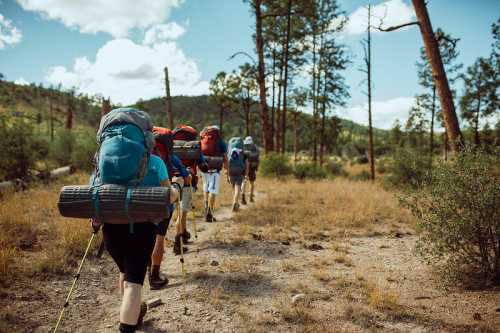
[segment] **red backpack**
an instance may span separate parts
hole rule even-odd
[[[185,141],[195,141],[198,135],[198,133],[193,127],[186,125],[178,125],[173,131],[173,136],[174,140]]]
[[[167,167],[169,174],[170,178],[171,178],[173,170],[171,159],[172,152],[173,148],[173,133],[170,129],[161,127],[156,127],[156,125],[153,129],[153,133],[155,140],[155,145],[153,150],[153,154],[157,155],[163,160]]]
[[[200,143],[197,139],[198,133],[193,127],[186,125],[179,125],[174,129],[173,134],[173,151],[179,158],[184,166],[191,168],[194,173],[196,172],[197,161],[199,160],[201,153],[200,147]]]
[[[218,127],[214,126],[209,126],[204,128],[200,134],[201,140],[201,150],[204,156],[222,156],[224,153],[219,150],[218,143],[221,138],[220,131]]]

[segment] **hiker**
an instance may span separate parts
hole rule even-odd
[[[153,132],[155,139],[155,145],[153,153],[161,158],[169,171],[169,178],[172,182],[173,174],[173,170],[177,170],[180,175],[184,180],[184,183],[188,181],[189,174],[185,167],[177,156],[173,152],[173,132],[169,129],[161,127],[153,127]],[[153,290],[158,290],[169,284],[169,281],[166,275],[160,273],[160,267],[163,259],[165,238],[172,217],[172,213],[168,218],[161,221],[156,227],[156,239],[154,249],[151,258],[151,263],[148,274],[150,289]]]
[[[242,185],[244,178],[245,173],[248,168],[247,165],[247,159],[243,151],[244,145],[242,137],[234,137],[229,140],[228,149],[228,179],[233,188],[234,193],[233,198],[232,211],[236,213],[239,209],[239,199]]]
[[[246,173],[245,178],[243,182],[241,192],[242,190],[241,202],[245,205],[247,204],[245,192],[247,183],[250,182],[250,195],[249,199],[252,204],[254,201],[254,194],[256,177],[256,173],[258,169],[259,163],[259,151],[251,136],[247,136],[244,140],[244,152],[248,162],[248,168],[246,169]]]
[[[143,186],[155,187],[159,186],[170,187],[167,167],[160,157],[150,154],[154,146],[151,119],[145,112],[130,108],[118,108],[108,113],[102,118],[98,134],[99,148],[96,158],[96,169],[91,180],[93,186],[98,186],[102,184],[113,184],[124,185],[128,187]],[[122,297],[119,331],[123,333],[133,333],[142,324],[143,318],[147,311],[147,304],[141,301],[143,284],[149,262],[155,245],[156,225],[158,221],[150,221],[138,223],[129,220],[124,224],[116,224],[106,223],[97,219],[92,219],[93,228],[103,222],[103,236],[105,247],[119,269],[119,287]],[[172,187],[170,201],[174,202],[177,198],[181,188],[177,185]]]
[[[216,220],[213,214],[214,212],[216,197],[219,193],[220,181],[220,173],[223,167],[227,171],[227,146],[222,137],[218,126],[207,126],[200,132],[201,144],[201,149],[208,165],[208,170],[202,173],[204,198],[205,220],[207,222],[215,222]]]
[[[187,244],[191,238],[191,234],[187,230],[187,216],[192,207],[192,193],[196,192],[198,183],[197,170],[199,168],[201,172],[205,172],[209,169],[201,151],[200,143],[198,140],[198,132],[193,127],[186,125],[179,125],[173,130],[174,146],[174,154],[179,157],[182,163],[187,169],[189,176],[185,178],[175,166],[173,169],[174,180],[183,183],[183,195],[181,199],[181,223],[176,226],[176,235],[174,240],[173,251],[175,255],[181,255],[181,236],[183,244]],[[182,248],[183,252],[187,251],[187,248]],[[177,179],[182,176],[182,181]]]

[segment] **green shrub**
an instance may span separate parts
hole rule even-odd
[[[271,177],[275,177],[279,178],[288,175],[292,173],[292,169],[286,156],[278,154],[268,154],[261,159],[259,168],[261,175]]]
[[[380,173],[380,174],[384,174],[387,170],[385,160],[381,159],[383,160],[379,160],[376,165],[376,171]]]
[[[71,164],[71,160],[73,151],[75,147],[76,141],[75,134],[68,130],[62,130],[58,132],[56,137],[50,148],[49,157],[55,161],[59,166]]]
[[[302,163],[296,165],[293,171],[294,176],[298,179],[303,180],[307,178],[312,179],[319,179],[326,178],[327,176],[327,172],[322,167],[317,164],[311,163]]]
[[[47,150],[47,144],[35,135],[34,127],[31,123],[21,118],[0,116],[0,136],[2,139],[0,154],[0,179],[24,178],[30,175],[30,171],[34,169],[37,160],[42,156],[46,156]]]
[[[93,160],[97,147],[95,136],[95,133],[88,131],[90,132],[79,133],[76,143],[71,154],[71,161],[72,165],[81,170],[90,171],[93,167]]]
[[[366,181],[371,179],[371,176],[369,172],[365,170],[364,170],[356,174],[351,177],[353,180],[360,181]]]
[[[326,168],[327,172],[334,176],[346,176],[347,174],[342,163],[340,162],[334,161],[330,161],[326,166]]]
[[[369,161],[367,156],[363,155],[356,157],[352,160],[351,164],[367,164]]]
[[[483,152],[467,149],[452,161],[436,163],[432,175],[432,182],[427,178],[422,189],[406,197],[404,201],[419,221],[418,227],[422,230],[417,250],[429,263],[439,267],[440,271],[453,274],[448,276],[464,279],[475,276],[481,277],[483,281],[494,281],[500,284],[500,150],[495,154],[487,154]]]
[[[428,179],[429,175],[428,171],[429,165],[427,155],[423,154],[419,151],[407,148],[400,148],[394,153],[392,162],[387,168],[388,174],[385,176],[384,180],[388,185],[409,187],[415,189]]]

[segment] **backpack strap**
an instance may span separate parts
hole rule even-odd
[[[133,188],[129,187],[127,190],[125,201],[125,212],[127,217],[129,221],[129,233],[132,234],[134,233],[134,223],[129,214],[129,206],[131,199]]]

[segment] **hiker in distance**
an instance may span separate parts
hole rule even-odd
[[[226,171],[228,167],[227,152],[227,146],[222,137],[220,129],[218,126],[212,125],[204,128],[200,133],[201,141],[201,149],[208,165],[208,170],[202,173],[204,197],[205,221],[208,222],[215,222],[214,212],[216,197],[219,193],[220,183],[220,173],[223,167]]]
[[[244,152],[244,145],[242,137],[234,137],[229,140],[228,154],[228,182],[232,185],[234,193],[233,196],[233,200],[232,211],[236,213],[239,209],[239,202],[241,190],[246,170],[248,169],[247,162],[248,164],[247,158]]]
[[[139,186],[155,187],[162,186],[167,187],[171,186],[168,175],[168,170],[161,158],[151,154],[154,146],[154,140],[151,120],[148,114],[142,111],[130,108],[118,108],[108,113],[102,118],[98,134],[99,149],[96,155],[96,169],[91,179],[92,186],[108,184],[124,185],[130,189]],[[129,218],[122,224],[113,224],[97,219],[92,219],[93,228],[102,224],[104,244],[107,250],[119,269],[119,287],[122,297],[119,331],[123,333],[133,333],[142,322],[148,306],[142,301],[142,288],[147,269],[155,244],[157,225],[159,221],[133,221]],[[178,184],[173,184],[170,197],[170,202],[176,201],[181,189]]]
[[[187,230],[187,217],[189,212],[192,208],[192,193],[196,191],[198,182],[197,171],[199,167],[201,172],[207,172],[208,168],[207,163],[202,153],[200,143],[198,140],[198,132],[193,127],[186,125],[179,125],[173,131],[174,146],[173,151],[175,155],[179,158],[188,171],[190,177],[184,177],[181,171],[174,166],[172,172],[174,176],[174,181],[183,182],[183,194],[181,200],[181,223],[177,225],[176,234],[173,247],[173,251],[175,255],[181,255],[181,236],[183,244],[187,244],[191,238],[191,234]],[[183,248],[183,252],[187,252],[188,248]],[[180,177],[183,181],[177,181]]]
[[[250,183],[250,194],[249,198],[250,202],[254,203],[254,195],[256,176],[259,164],[259,151],[251,136],[247,136],[244,140],[244,153],[248,162],[246,172],[245,178],[243,182],[241,192],[242,190],[241,202],[245,205],[247,204],[245,191],[246,193],[247,184]]]
[[[177,170],[178,174],[182,177],[185,184],[190,182],[190,176],[187,170],[178,157],[173,152],[173,133],[170,129],[153,126],[153,131],[155,142],[153,153],[161,158],[165,164],[169,173],[169,178],[172,182],[173,170]],[[151,263],[148,274],[150,289],[153,290],[157,290],[162,288],[167,285],[169,281],[166,275],[160,273],[160,268],[164,254],[165,238],[172,216],[172,212],[169,217],[161,221],[156,227],[156,239],[154,249],[151,258]],[[173,210],[172,206],[171,213]]]

